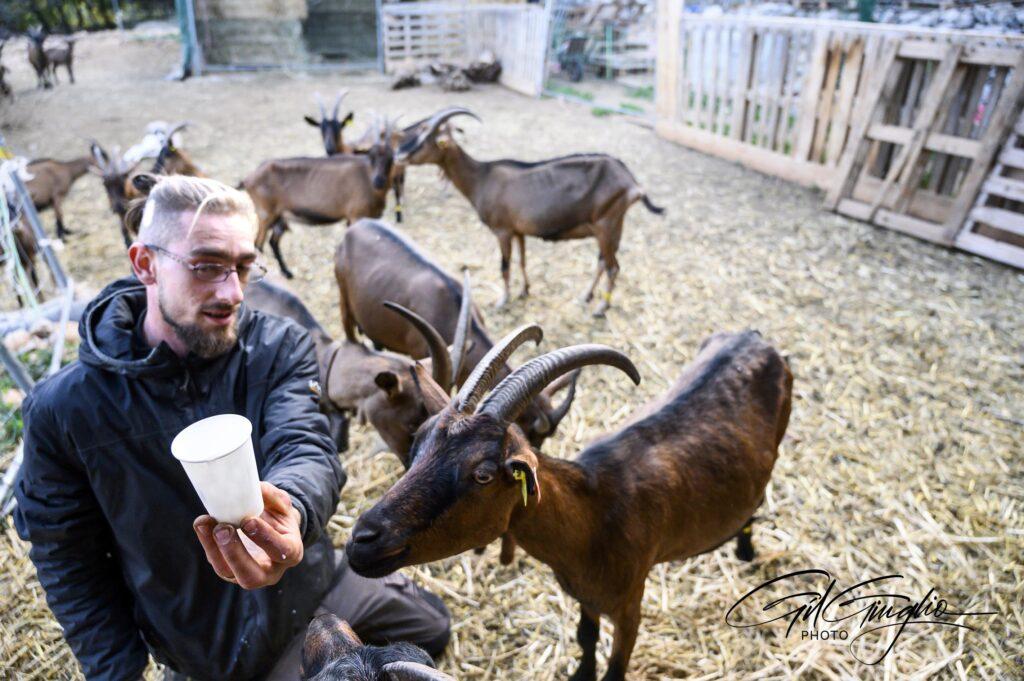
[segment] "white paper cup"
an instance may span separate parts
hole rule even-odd
[[[219,522],[238,526],[246,518],[260,515],[264,508],[251,436],[253,424],[243,416],[232,414],[221,414],[198,421],[182,430],[171,443],[172,454],[182,465],[208,513]]]

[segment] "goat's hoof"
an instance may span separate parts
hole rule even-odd
[[[569,677],[569,681],[596,681],[596,670],[592,668],[586,668],[581,666]]]
[[[486,546],[482,546],[474,549],[473,548],[473,552],[477,555],[480,555],[484,553]]]
[[[289,270],[282,270],[282,274],[285,278],[290,280],[294,278],[294,274]]]
[[[523,288],[519,294],[519,299],[525,299],[529,297],[529,289],[527,288]]]
[[[592,312],[592,317],[596,319],[601,319],[606,317],[606,313],[608,308],[608,304],[603,304]]]

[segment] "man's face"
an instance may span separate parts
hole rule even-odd
[[[189,350],[202,357],[215,357],[232,350],[237,340],[238,309],[243,299],[244,280],[240,281],[237,273],[232,273],[223,282],[207,282],[197,277],[189,267],[164,253],[157,253],[157,287],[159,310],[164,320]],[[191,265],[218,265],[245,270],[255,262],[257,256],[251,224],[241,215],[215,215],[203,214],[189,234],[168,244],[165,249]],[[182,215],[186,227],[193,216]]]

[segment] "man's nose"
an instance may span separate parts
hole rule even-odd
[[[218,284],[218,297],[225,302],[233,305],[237,305],[241,303],[244,297],[243,286],[240,280],[237,272],[231,272],[226,280]]]

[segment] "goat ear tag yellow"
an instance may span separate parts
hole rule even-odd
[[[524,506],[528,506],[528,487],[527,476],[524,471],[518,469],[513,471],[513,478],[521,482],[521,489],[523,498]]]

